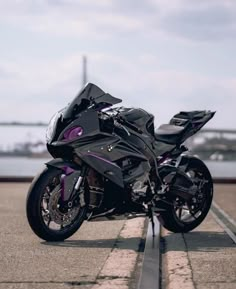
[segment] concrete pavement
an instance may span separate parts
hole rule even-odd
[[[216,185],[215,184],[215,189],[214,200],[227,214],[231,216],[231,218],[235,220],[236,222],[236,185],[230,184],[226,185],[220,184]]]
[[[116,221],[94,222],[85,222],[79,230],[70,238],[64,242],[56,243],[47,243],[39,239],[31,230],[27,222],[25,214],[25,203],[26,195],[29,184],[21,183],[0,183],[0,257],[0,289],[21,288],[47,288],[51,289],[58,288],[91,288],[98,289],[113,288],[126,289],[134,284],[136,264],[140,253],[139,247],[142,237],[144,225],[144,218],[139,218],[127,221],[122,220]]]
[[[0,183],[0,227],[0,289],[31,288],[39,289],[48,288],[111,289],[115,288],[120,289],[136,288],[142,257],[142,246],[144,242],[144,218],[125,221],[117,221],[95,222],[91,223],[85,222],[77,233],[64,242],[56,243],[46,243],[33,234],[27,222],[25,214],[25,199],[29,183]],[[194,231],[187,234],[174,234],[162,229],[162,243],[164,250],[162,257],[162,270],[163,288],[174,289],[184,288],[205,289],[231,289],[236,288],[236,247],[233,242],[215,220],[210,213],[205,221]],[[214,201],[222,207],[235,220],[236,190],[236,185],[216,185]]]
[[[162,257],[163,269],[163,288],[174,289],[182,288],[207,289],[236,289],[236,246],[219,224],[216,221],[210,212],[204,222],[192,232],[185,234],[174,234],[162,229],[162,240],[164,248]],[[232,218],[235,217],[236,197],[236,186],[229,185],[215,185],[215,195],[214,200],[221,205],[224,210],[228,212]]]

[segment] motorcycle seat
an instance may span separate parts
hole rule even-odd
[[[158,141],[163,142],[169,144],[175,144],[179,142],[182,136],[182,133],[185,127],[168,124],[163,124],[156,130],[155,131],[155,139]]]

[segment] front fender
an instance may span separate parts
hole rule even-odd
[[[69,170],[66,168],[71,168],[73,170],[81,170],[81,167],[77,164],[69,160],[65,160],[61,158],[55,158],[57,159],[53,159],[46,163],[44,164],[48,167],[53,167],[63,170],[67,175],[66,171]]]
[[[64,160],[60,158],[58,158],[50,161],[45,164],[48,167],[52,167],[60,170],[63,171],[63,175],[61,178],[61,196],[63,201],[68,201],[74,189],[74,187],[77,181],[81,174],[81,167],[73,162],[68,160]]]

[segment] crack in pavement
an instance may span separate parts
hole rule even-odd
[[[58,284],[75,285],[90,285],[97,284],[97,282],[95,281],[0,281],[0,284]]]
[[[187,266],[188,264],[190,271],[192,279],[192,281],[194,288],[197,288],[197,285],[194,279],[193,273],[193,269],[191,263],[189,253],[189,248],[184,234],[182,232],[182,235],[185,247],[187,258],[188,262]]]

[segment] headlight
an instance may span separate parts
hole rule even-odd
[[[61,115],[61,111],[59,112],[57,112],[51,119],[48,126],[46,133],[46,139],[47,143],[50,143],[52,140],[55,134],[55,130],[57,123],[57,122]]]
[[[82,136],[83,132],[83,128],[79,126],[78,127],[74,127],[70,128],[65,132],[63,136],[64,136],[64,140],[67,141],[71,141],[81,136]]]

